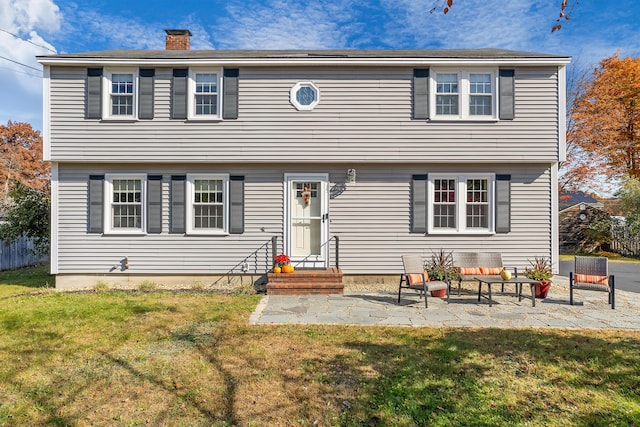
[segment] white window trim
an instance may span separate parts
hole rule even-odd
[[[427,198],[428,202],[427,217],[427,230],[428,234],[442,234],[446,235],[455,234],[478,234],[482,235],[495,234],[495,174],[487,173],[437,173],[428,175],[427,188]],[[456,179],[456,227],[451,229],[435,228],[433,216],[434,192],[435,190],[434,179]],[[484,229],[466,227],[466,183],[467,179],[488,179],[488,228]]]
[[[138,95],[139,73],[137,68],[109,68],[104,70],[103,76],[102,95],[102,120],[126,121],[137,120],[138,116]],[[111,112],[111,101],[112,75],[115,74],[132,74],[133,78],[133,86],[132,103],[133,101],[132,115],[113,115]]]
[[[188,120],[199,121],[222,121],[222,99],[223,89],[222,68],[190,68],[189,70],[187,86],[188,95],[187,96],[187,116]],[[196,93],[195,95],[196,85],[196,74],[208,74],[211,73],[215,73],[217,77],[217,115],[196,115],[195,111]]]
[[[146,196],[147,190],[147,174],[105,174],[104,209],[103,217],[104,223],[104,234],[144,235],[146,234],[147,206]],[[137,179],[141,180],[141,228],[129,229],[114,228],[112,222],[113,187],[113,180],[119,180],[121,179]]]
[[[311,111],[317,106],[320,101],[320,90],[313,82],[309,81],[303,81],[295,84],[290,90],[290,102],[297,110],[302,111]],[[297,92],[303,87],[310,87],[315,91],[316,95],[315,100],[311,104],[307,105],[300,104],[297,99]]]
[[[186,208],[186,234],[191,235],[229,235],[229,174],[187,174],[186,183],[186,199],[187,203]],[[194,229],[193,207],[194,199],[194,182],[198,179],[208,179],[206,180],[218,179],[223,181],[223,229],[214,229],[208,230],[198,229]]]
[[[498,69],[492,68],[467,68],[463,69],[437,68],[430,73],[429,84],[429,102],[430,120],[439,121],[495,121],[499,120],[498,115]],[[469,74],[491,74],[492,90],[491,94],[492,98],[492,115],[469,115],[470,95],[470,87]],[[436,114],[436,104],[437,74],[458,74],[459,115],[440,115]]]

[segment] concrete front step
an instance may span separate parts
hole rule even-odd
[[[297,270],[292,273],[268,273],[267,294],[276,295],[317,294],[342,294],[344,287],[342,280],[342,270],[335,268],[331,268],[320,270]]]

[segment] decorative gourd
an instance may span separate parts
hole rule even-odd
[[[503,269],[500,274],[501,278],[504,280],[510,280],[512,276],[511,272],[505,269]]]
[[[294,267],[291,265],[286,265],[282,267],[283,274],[284,273],[292,273],[294,271]]]
[[[282,270],[281,267],[276,266],[276,267],[273,268],[273,272],[276,273],[281,273]]]

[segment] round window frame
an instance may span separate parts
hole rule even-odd
[[[297,110],[302,111],[309,111],[314,109],[318,104],[320,100],[320,90],[314,83],[309,81],[296,83],[290,90],[290,102]],[[310,88],[314,91],[316,96],[314,101],[308,105],[304,105],[297,101],[297,94],[299,90],[306,87]]]

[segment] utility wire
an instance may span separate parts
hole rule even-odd
[[[34,77],[40,78],[42,77],[41,75],[37,75],[26,72],[11,68],[5,67],[0,66],[0,69],[5,69],[14,72],[23,74]]]
[[[11,59],[0,55],[0,58],[4,59],[22,66],[32,69],[36,71],[41,72],[42,70],[31,66],[17,61]]]
[[[43,45],[37,44],[29,40],[19,36],[15,34],[4,29],[0,28],[0,31],[4,32],[24,41],[25,41],[33,45],[38,47],[43,48],[53,53],[58,53],[55,51],[48,47]]]

